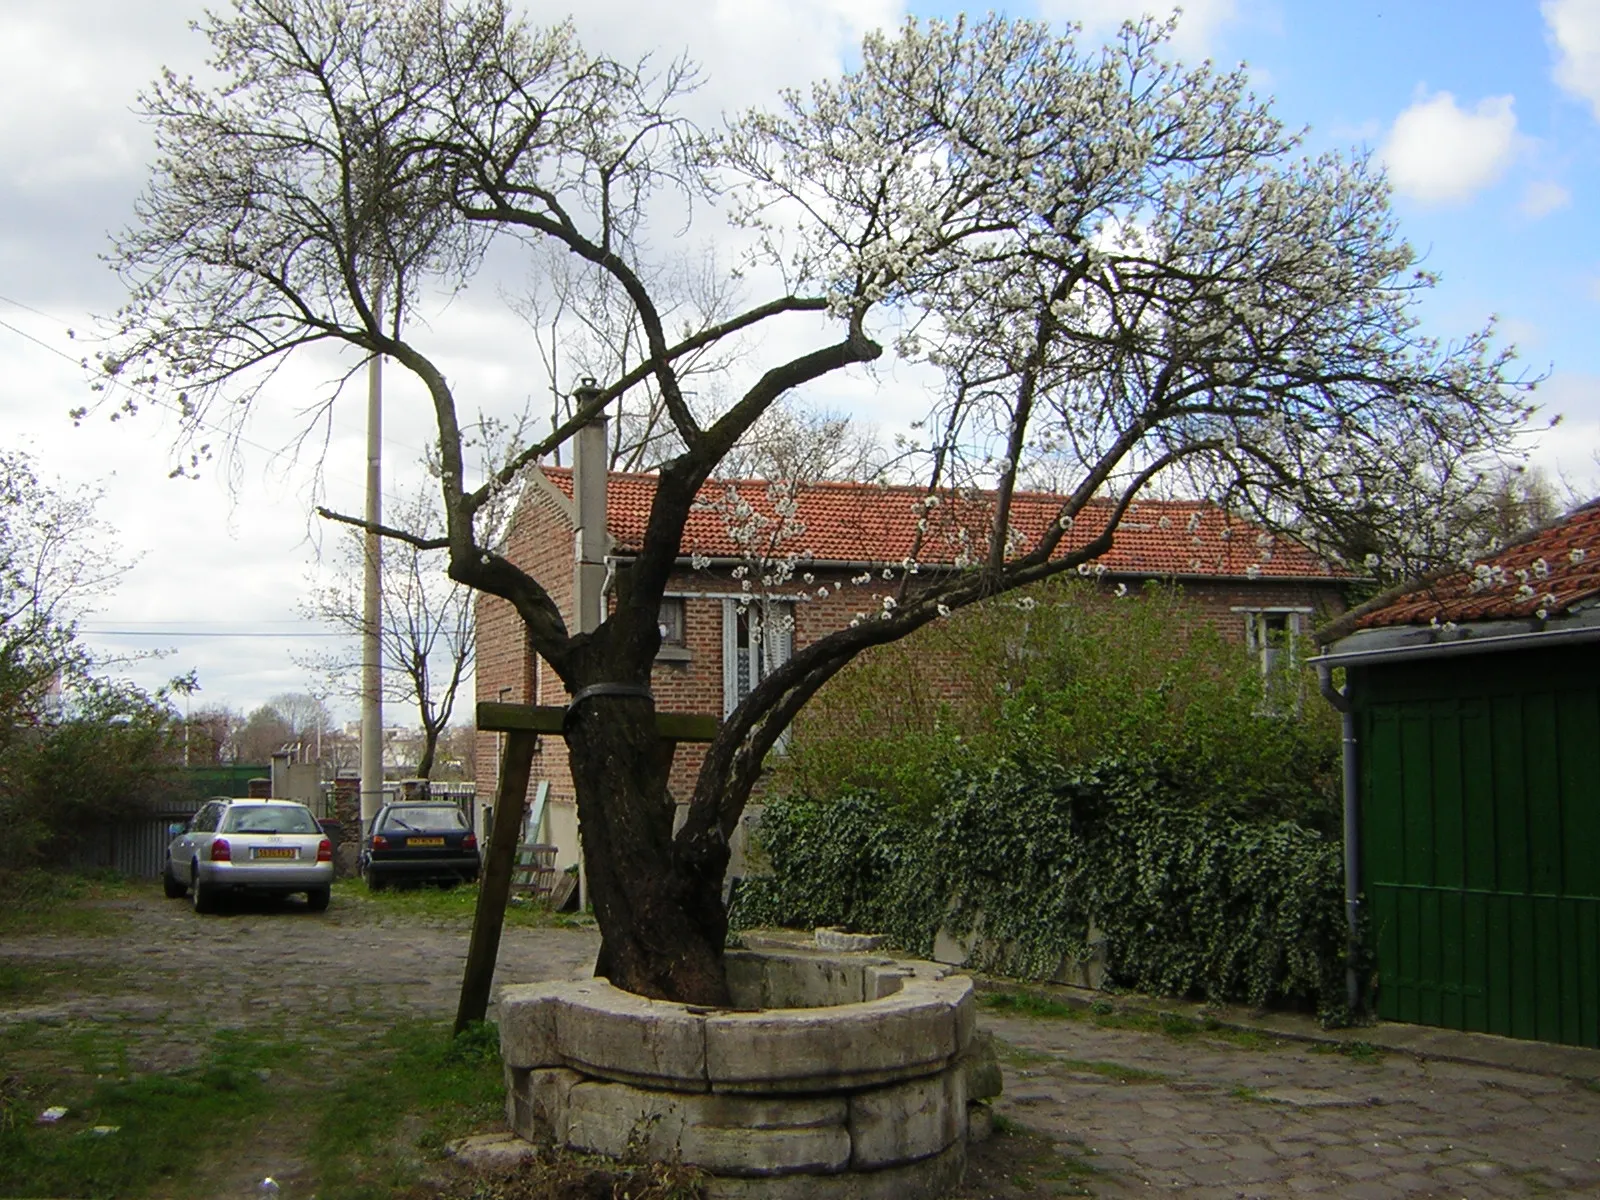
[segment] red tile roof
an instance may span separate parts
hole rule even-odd
[[[1437,578],[1360,617],[1355,628],[1556,616],[1579,601],[1600,596],[1600,500],[1595,500],[1511,546],[1466,568]]]
[[[928,523],[916,558],[924,564],[955,563],[965,550],[975,552],[985,544],[991,492],[927,506],[925,488],[822,481],[801,487],[794,521],[801,530],[781,542],[781,554],[795,553],[810,561],[897,564],[912,555],[920,518]],[[1299,543],[1266,530],[1207,501],[1151,500],[1132,505],[1115,534],[1111,551],[1100,559],[1111,573],[1145,576],[1197,575],[1246,578],[1345,579],[1349,574],[1324,562]],[[686,527],[680,549],[683,556],[736,557],[742,553],[730,530],[732,507],[742,501],[775,526],[774,501],[767,480],[712,481],[704,486]],[[608,487],[608,524],[622,554],[639,551],[657,481],[653,475],[613,474]],[[1055,518],[1065,498],[1047,493],[1017,493],[1011,523],[1021,538],[1019,550],[1033,543]],[[1095,500],[1082,512],[1062,543],[1062,553],[1083,545],[1103,530],[1111,505]],[[570,468],[542,468],[569,498],[572,493]]]

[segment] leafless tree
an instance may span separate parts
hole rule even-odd
[[[414,773],[424,779],[431,777],[439,741],[454,713],[461,687],[472,671],[476,645],[473,591],[449,578],[446,553],[405,544],[389,549],[381,575],[378,635],[384,663],[384,700],[411,708],[423,730]],[[339,537],[329,577],[317,583],[305,608],[308,616],[359,639],[368,633],[362,600],[367,540],[363,531],[349,528]],[[300,665],[323,675],[331,689],[361,696],[359,641],[347,650],[309,655]],[[423,492],[406,497],[391,519],[422,538],[437,533],[436,507]]]
[[[1145,487],[1169,474],[1276,527],[1318,536],[1355,499],[1451,485],[1437,465],[1505,450],[1528,406],[1486,330],[1445,346],[1418,335],[1414,304],[1430,282],[1394,229],[1383,179],[1362,160],[1307,159],[1237,74],[1178,67],[1157,53],[1164,29],[1144,22],[1101,51],[1027,22],[931,23],[869,38],[855,70],[709,136],[676,112],[690,69],[615,62],[585,53],[568,27],[531,30],[495,0],[240,0],[234,15],[204,20],[226,87],[167,76],[144,99],[159,149],[151,183],[116,254],[132,293],[107,370],[180,392],[196,416],[245,413],[269,367],[299,348],[330,343],[385,356],[425,386],[439,435],[442,535],[386,526],[380,532],[419,549],[447,551],[452,579],[510,602],[536,651],[576,698],[565,730],[607,976],[638,994],[726,1004],[721,887],[730,838],[768,751],[814,692],[862,650],[903,637],[952,609],[1094,562]],[[720,726],[676,833],[648,686],[659,641],[658,612],[698,490],[785,394],[883,355],[888,329],[898,353],[930,363],[946,378],[911,447],[931,496],[970,533],[972,554],[898,578],[866,618],[803,647],[762,681]],[[625,297],[639,338],[632,367],[603,375],[549,435],[531,439],[490,476],[469,482],[458,397],[408,315],[426,281],[463,287],[487,241],[555,247],[576,269]],[[534,464],[609,406],[662,411],[674,451],[660,463],[643,549],[617,575],[614,607],[596,631],[575,634],[543,579],[500,554],[482,516]],[[664,194],[696,212],[727,211],[756,247],[745,281],[782,280],[761,296],[709,311],[668,310],[647,220]],[[731,354],[713,407],[685,389],[687,366],[795,313],[828,318],[832,331],[793,355]],[[1021,531],[1011,520],[1018,479],[1038,454],[1068,450],[1080,468],[1048,529]],[[1101,534],[1068,541],[1066,530],[1106,488],[1116,496]],[[1407,537],[1398,512],[1374,528],[1385,544]]]

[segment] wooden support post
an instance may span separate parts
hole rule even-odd
[[[494,827],[483,866],[480,889],[473,925],[454,1030],[458,1035],[472,1023],[485,1019],[512,877],[515,856],[526,808],[526,797],[538,735],[530,730],[514,729],[507,733],[495,794]]]

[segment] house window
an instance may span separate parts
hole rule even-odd
[[[683,598],[668,596],[661,599],[658,620],[662,648],[686,648],[685,615],[685,603]]]
[[[1298,641],[1301,630],[1302,609],[1264,609],[1260,610],[1244,610],[1247,648],[1258,663],[1263,677],[1268,710],[1276,711],[1296,706],[1299,700],[1298,676],[1295,670],[1298,660]]]
[[[793,644],[794,606],[790,602],[724,599],[724,715],[729,715],[757,684],[791,656]]]

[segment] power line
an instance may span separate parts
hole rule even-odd
[[[133,386],[114,376],[107,376],[111,387],[122,389],[146,404],[174,414],[200,428],[267,455],[270,461],[285,458],[289,452],[281,449],[273,449],[240,434],[186,412],[179,406]],[[83,365],[81,360],[35,335],[1,318],[0,327],[81,369]],[[45,319],[70,328],[69,322],[0,293],[0,301]],[[393,443],[400,449],[416,457],[421,455],[420,448],[407,444]],[[339,473],[336,477],[346,484],[354,484],[352,479]],[[399,496],[387,495],[399,507],[403,502]]]
[[[233,632],[194,630],[149,630],[80,628],[80,632],[87,636],[108,636],[154,638],[254,638],[277,639],[330,638],[355,638],[357,634],[349,633],[315,632],[247,631]]]

